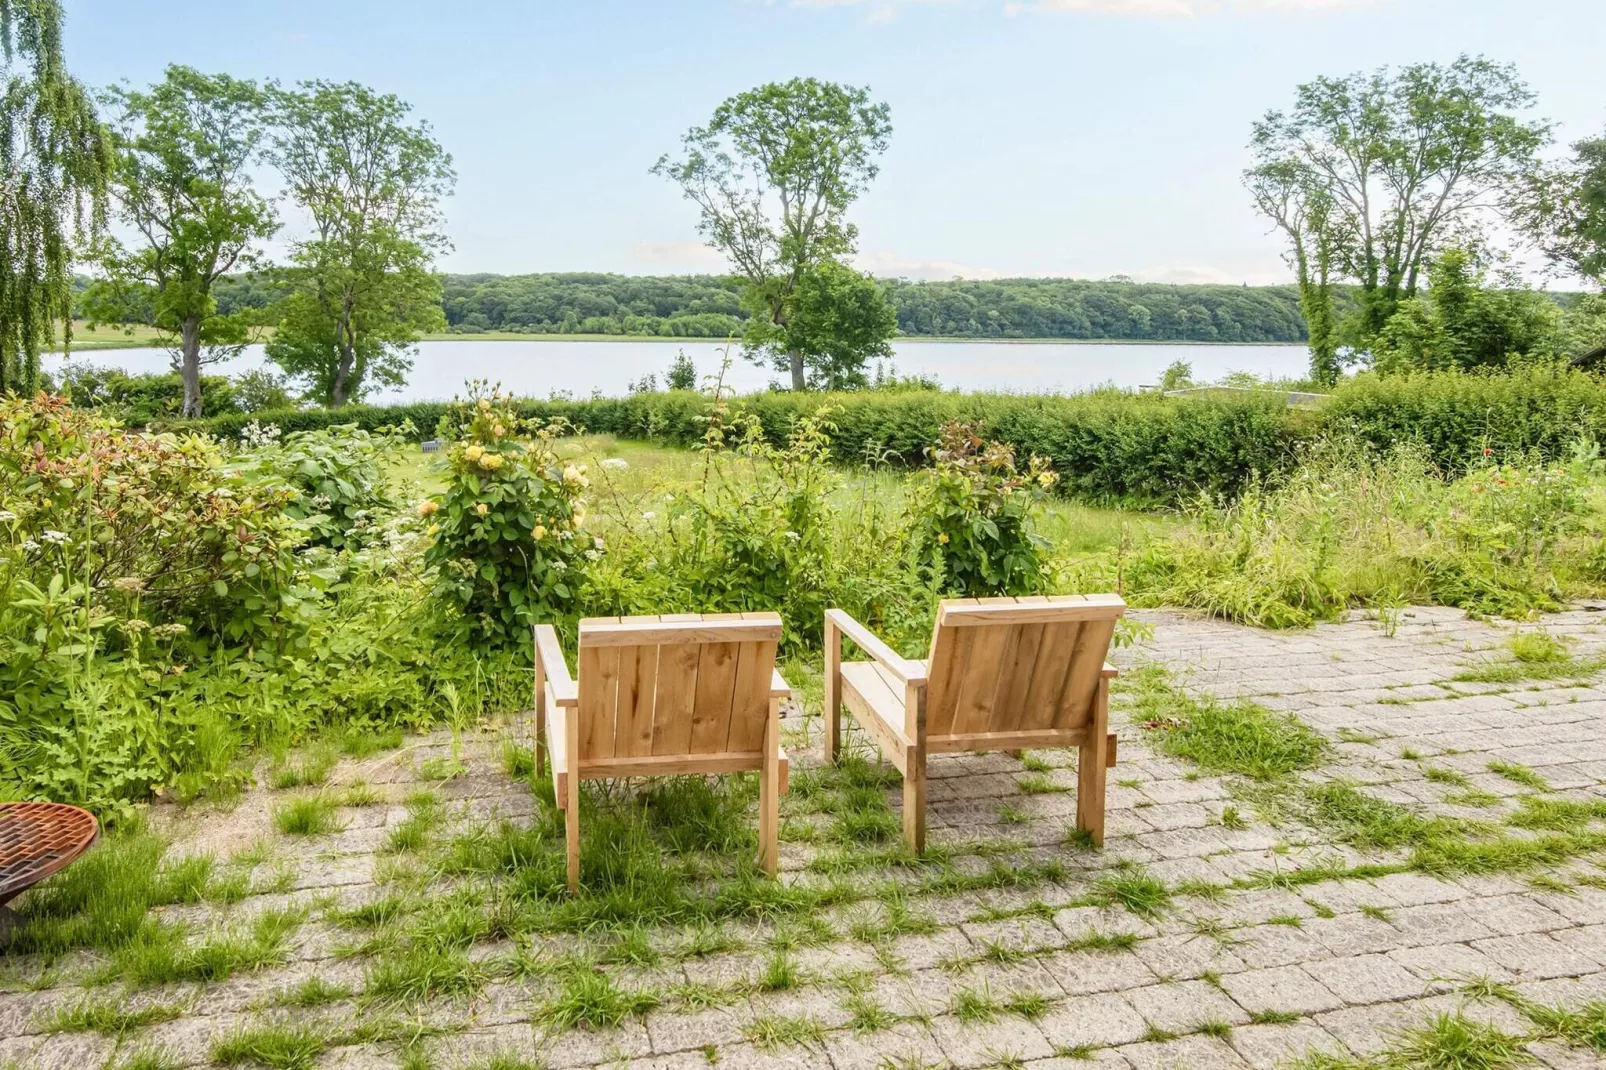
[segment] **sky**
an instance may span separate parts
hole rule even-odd
[[[768,0],[460,0],[453,4],[407,0],[66,0],[68,66],[89,85],[154,82],[169,62],[250,78],[357,80],[407,100],[453,156],[458,180],[445,212],[453,247],[440,266],[452,272],[605,271],[647,275],[725,270],[724,259],[700,243],[694,207],[648,167],[728,96],[759,84],[807,75],[867,87],[890,106],[894,132],[875,183],[849,214],[860,230],[858,265],[879,275],[915,278],[1128,275],[1143,281],[1265,283],[1287,280],[1281,244],[1252,209],[1240,182],[1252,120],[1291,102],[1295,86],[1314,77],[1478,53],[1516,66],[1538,95],[1535,115],[1555,122],[1558,145],[1606,131],[1606,87],[1598,61],[1606,24],[1604,0]]]

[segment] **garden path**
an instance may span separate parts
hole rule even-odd
[[[683,930],[657,929],[634,964],[599,965],[621,990],[658,993],[658,1007],[627,1010],[611,1029],[553,1028],[547,1013],[563,995],[558,974],[494,967],[464,995],[380,1007],[359,1001],[371,966],[349,949],[363,937],[334,918],[404,887],[439,896],[461,881],[399,863],[393,833],[413,816],[404,802],[428,774],[459,773],[434,786],[456,827],[503,818],[527,823],[538,810],[528,784],[504,772],[497,733],[455,747],[440,733],[334,772],[335,784],[362,777],[383,801],[340,810],[341,831],[291,839],[276,832],[272,813],[286,793],[254,788],[227,811],[165,809],[177,852],[229,853],[259,839],[274,846],[257,868],[290,874],[269,894],[160,908],[164,919],[233,926],[270,907],[307,909],[281,963],[219,981],[130,990],[80,987],[100,960],[85,951],[40,978],[44,963],[15,956],[0,987],[0,1066],[55,1068],[132,1065],[141,1053],[165,1053],[147,1066],[253,1065],[241,1045],[218,1047],[260,1025],[306,1038],[299,1048],[258,1048],[265,1065],[331,1068],[621,1065],[637,1070],[920,1067],[1274,1067],[1322,1051],[1358,1066],[1385,1053],[1409,1066],[1438,1042],[1520,1046],[1550,1068],[1596,1066],[1604,1056],[1577,1041],[1605,1042],[1606,979],[1606,876],[1592,807],[1606,798],[1606,685],[1564,678],[1497,683],[1451,682],[1470,665],[1509,661],[1510,624],[1469,621],[1459,610],[1405,609],[1391,626],[1359,618],[1299,632],[1265,632],[1168,612],[1137,612],[1154,635],[1114,658],[1124,669],[1159,660],[1183,691],[1290,712],[1331,741],[1330,758],[1296,783],[1344,782],[1408,812],[1497,825],[1538,801],[1582,803],[1583,815],[1559,805],[1571,845],[1522,868],[1427,873],[1411,867],[1409,850],[1366,848],[1300,822],[1291,780],[1269,790],[1162,755],[1156,733],[1131,722],[1129,693],[1116,701],[1120,759],[1111,776],[1107,849],[1092,854],[1065,840],[1074,818],[1074,754],[1037,753],[1055,767],[1034,772],[1002,754],[934,758],[929,791],[931,843],[953,848],[954,895],[902,868],[853,871],[851,882],[898,881],[908,894],[834,905],[804,926],[759,921],[727,924],[728,950],[696,948]],[[802,809],[794,792],[783,879],[817,883],[823,847],[797,831],[829,818]],[[1545,618],[1544,629],[1569,638],[1578,663],[1606,652],[1601,613],[1582,609]],[[52,1030],[63,1011],[113,996],[128,1015],[119,1028]],[[515,942],[493,932],[474,942],[468,958],[491,966],[516,956]],[[572,952],[587,937],[532,936],[525,958]],[[1013,886],[984,877],[1003,870],[1052,861],[1047,878]],[[819,752],[817,731],[791,744],[798,779]],[[1320,864],[1333,867],[1333,880],[1275,880]],[[1341,879],[1343,866],[1377,865],[1372,879]],[[791,972],[775,978],[775,947],[785,945]],[[387,1016],[395,1026],[363,1035],[357,1027]],[[1544,832],[1505,828],[1502,834],[1528,841]]]

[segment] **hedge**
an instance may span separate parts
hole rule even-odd
[[[938,392],[814,394],[760,393],[735,399],[735,407],[758,416],[771,439],[780,442],[798,417],[828,408],[836,460],[857,464],[876,454],[906,465],[919,464],[944,420],[965,419],[1023,452],[1049,455],[1071,493],[1096,498],[1168,503],[1202,490],[1232,495],[1257,475],[1275,475],[1292,466],[1304,446],[1327,434],[1351,435],[1382,450],[1405,439],[1423,443],[1437,462],[1448,469],[1460,468],[1483,450],[1560,454],[1582,433],[1606,437],[1606,382],[1576,370],[1526,369],[1504,376],[1440,373],[1383,378],[1368,374],[1346,381],[1316,409],[1288,408],[1277,393],[1177,398],[1102,390],[1073,395],[965,394]],[[702,439],[707,403],[698,393],[680,392],[580,401],[524,401],[520,408],[528,417],[564,417],[594,432],[688,446]],[[447,405],[433,402],[406,405],[228,415],[182,425],[234,438],[252,418],[288,432],[350,422],[372,429],[410,419],[422,437],[430,436]]]

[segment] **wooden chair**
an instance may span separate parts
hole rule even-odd
[[[576,893],[579,885],[579,786],[581,779],[760,771],[760,862],[772,877],[778,864],[778,796],[787,790],[788,759],[780,745],[779,707],[791,691],[774,667],[783,621],[773,612],[584,619],[579,624],[578,683],[571,679],[556,632],[549,624],[534,627],[537,774],[544,772],[543,750],[551,758],[557,805],[565,811],[568,885]]]
[[[940,605],[928,661],[904,659],[843,610],[825,612],[825,744],[827,761],[835,761],[840,744],[840,714],[843,703],[904,778],[903,830],[910,849],[924,849],[926,763],[928,754],[1075,746],[1079,748],[1077,824],[1098,846],[1103,843],[1106,771],[1115,762],[1115,736],[1108,731],[1109,681],[1117,672],[1104,661],[1125,602],[1114,594],[944,600]],[[872,661],[842,662],[842,637],[850,638]]]

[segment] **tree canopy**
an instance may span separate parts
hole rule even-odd
[[[676,182],[700,210],[699,229],[713,247],[724,253],[747,284],[746,304],[759,311],[755,358],[763,361],[776,338],[785,336],[794,291],[809,271],[822,262],[852,254],[857,232],[845,212],[874,178],[892,132],[888,105],[871,101],[868,89],[798,77],[788,82],[767,84],[729,98],[717,108],[707,125],[693,128],[682,138],[683,154],[678,160],[664,154],[651,170]],[[799,349],[785,353],[793,389],[806,388],[806,355]]]
[[[1534,97],[1512,68],[1478,57],[1461,56],[1450,64],[1425,63],[1317,80],[1298,86],[1291,111],[1272,111],[1253,125],[1251,146],[1256,162],[1247,175],[1258,206],[1291,236],[1296,262],[1315,248],[1330,258],[1338,276],[1357,286],[1358,314],[1348,322],[1350,344],[1365,350],[1404,300],[1416,296],[1426,262],[1450,241],[1474,237],[1501,192],[1535,168],[1535,154],[1548,135],[1546,124],[1521,118]],[[1331,367],[1315,369],[1328,378]]]
[[[57,0],[0,0],[0,195],[0,392],[33,390],[38,379],[38,357],[60,323],[63,341],[71,341],[73,244],[100,223],[109,158],[105,136],[86,91],[65,69],[62,10]]]
[[[444,326],[439,279],[430,270],[433,257],[450,244],[440,231],[439,203],[455,182],[450,157],[434,138],[427,123],[408,124],[409,106],[393,95],[381,95],[357,83],[303,82],[295,92],[274,87],[275,132],[268,155],[283,173],[292,200],[312,218],[312,234],[292,244],[289,289],[279,326],[267,354],[290,375],[306,380],[320,400],[337,406],[358,398],[375,382],[392,385],[403,382],[418,335]]]
[[[247,169],[255,161],[264,129],[264,94],[254,83],[174,65],[167,68],[164,80],[145,92],[113,87],[105,98],[115,113],[112,191],[134,236],[131,247],[110,236],[103,241],[98,255],[107,276],[89,289],[83,305],[91,321],[151,323],[173,336],[178,368],[185,387],[183,416],[200,417],[203,408],[201,367],[236,355],[249,339],[253,318],[246,310],[220,312],[212,288],[225,273],[258,265],[260,244],[279,229],[273,206],[254,189]]]

